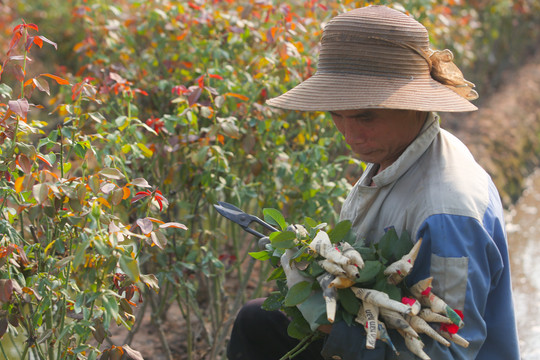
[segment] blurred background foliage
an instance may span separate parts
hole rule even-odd
[[[434,48],[451,48],[467,79],[475,82],[481,95],[495,90],[503,70],[518,64],[537,42],[540,24],[540,0],[411,0],[399,4],[388,1],[265,1],[199,0],[187,1],[87,0],[5,1],[0,4],[3,20],[0,26],[0,49],[8,49],[12,30],[22,20],[39,25],[39,32],[58,44],[58,50],[47,46],[31,56],[33,62],[26,78],[45,72],[55,73],[75,84],[87,84],[96,91],[96,101],[81,106],[77,115],[86,121],[78,129],[81,142],[88,141],[92,150],[73,155],[66,176],[80,176],[83,183],[104,168],[118,168],[127,179],[143,178],[169,201],[161,216],[164,222],[181,222],[189,228],[181,233],[168,233],[168,245],[161,251],[143,253],[139,259],[143,273],[155,273],[159,282],[160,292],[143,291],[145,301],[137,322],[147,310],[158,329],[171,305],[180,307],[187,333],[180,350],[182,358],[221,358],[235,313],[246,299],[264,294],[264,281],[268,268],[256,269],[246,254],[257,245],[236,226],[217,215],[212,205],[223,200],[259,216],[264,208],[279,208],[290,223],[299,222],[308,216],[334,225],[343,199],[361,172],[362,164],[351,156],[326,113],[285,112],[267,107],[264,100],[282,93],[315,73],[318,44],[324,23],[339,13],[368,4],[386,4],[410,13],[428,28]],[[61,104],[73,102],[73,88],[51,84],[51,96],[35,90],[28,101],[45,105],[43,110],[33,109],[28,117],[45,122],[40,133],[27,138],[35,144],[67,121],[72,110]],[[136,231],[137,210],[126,196],[113,211],[116,217]],[[12,73],[5,71],[1,82],[17,84]],[[164,335],[160,339],[168,357],[174,355]],[[137,326],[133,327],[130,339],[136,336]],[[21,92],[15,84],[13,93]]]

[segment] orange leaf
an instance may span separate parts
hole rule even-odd
[[[164,224],[164,222],[158,219],[157,219],[150,217],[145,218],[148,219],[153,222],[161,224]]]
[[[43,40],[39,37],[35,37],[34,36],[33,41],[39,48],[42,48],[43,44]]]
[[[111,208],[111,206],[107,200],[102,197],[98,197],[100,198],[97,198],[97,201],[102,204],[109,208]]]
[[[24,175],[20,177],[15,181],[15,183],[14,188],[17,193],[19,193],[24,189],[22,189],[24,178],[25,180],[25,176]]]
[[[222,134],[218,134],[217,137],[217,141],[222,145],[224,145],[225,139],[225,138]]]
[[[41,171],[41,172],[46,174],[50,175],[57,180],[59,180],[59,179],[58,175],[48,170],[44,169],[42,170]]]
[[[62,78],[58,76],[50,74],[44,73],[46,74],[42,74],[39,76],[45,76],[54,79],[58,84],[63,85],[69,85],[69,81]]]
[[[225,93],[224,96],[230,96],[235,97],[239,99],[244,101],[248,101],[250,99],[247,96],[235,93],[232,93],[228,92],[230,93]]]
[[[123,191],[123,195],[122,199],[124,200],[128,198],[129,197],[131,193],[130,189],[126,186],[125,185],[122,189]]]

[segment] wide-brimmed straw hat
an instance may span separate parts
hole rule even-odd
[[[370,6],[350,11],[336,16],[324,27],[317,69],[314,75],[287,92],[266,102],[270,105],[285,109],[307,111],[329,111],[378,108],[449,112],[472,111],[478,108],[468,101],[474,99],[478,96],[473,89],[474,85],[464,79],[462,74],[452,61],[454,57],[449,50],[439,51],[431,50],[427,31],[425,27],[411,17],[399,11],[383,6]]]

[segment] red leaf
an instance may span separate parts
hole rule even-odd
[[[193,9],[196,10],[202,10],[202,7],[197,5],[192,2],[188,2],[188,6]]]
[[[146,197],[151,196],[151,193],[148,191],[142,191],[137,193],[136,194],[133,198],[132,197],[131,203],[133,203],[137,201]]]
[[[218,80],[223,80],[223,77],[219,75],[213,74],[209,74],[209,77],[211,78],[220,79]]]
[[[199,88],[201,88],[201,90],[204,86],[204,75],[201,75],[197,80]]]
[[[9,109],[19,116],[26,119],[29,108],[29,104],[26,98],[22,98],[24,99],[10,100],[8,103]]]
[[[69,81],[62,78],[58,76],[50,74],[44,73],[46,74],[42,74],[39,76],[45,76],[53,79],[60,85],[69,85]]]
[[[1,279],[0,282],[0,302],[5,303],[9,302],[11,298],[13,291],[13,283],[11,279]]]
[[[25,27],[33,29],[36,31],[40,31],[38,30],[38,26],[36,24],[30,23],[32,24],[25,24]]]
[[[161,212],[163,210],[163,206],[162,201],[160,198],[156,197],[156,201],[158,202],[160,209]]]
[[[8,54],[9,56],[9,54],[12,50],[14,48],[17,46],[22,37],[22,33],[18,32],[14,34],[10,42],[7,55]]]

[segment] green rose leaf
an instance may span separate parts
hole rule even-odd
[[[282,305],[283,296],[281,295],[279,291],[271,293],[267,298],[266,298],[261,307],[265,310],[268,311],[273,311],[280,310]]]
[[[360,300],[355,296],[353,292],[349,287],[345,289],[338,289],[338,298],[341,304],[345,311],[356,316],[360,307]]]
[[[382,275],[378,277],[373,289],[384,292],[384,293],[388,294],[391,299],[397,301],[401,301],[402,297],[401,290],[397,287],[393,285],[388,283],[385,276],[381,274]]]
[[[249,252],[249,255],[255,259],[260,260],[266,260],[270,259],[270,254],[265,250],[261,250],[263,251],[253,252]]]
[[[276,280],[285,277],[284,271],[282,267],[276,267],[269,276],[267,280],[268,281]]]
[[[413,243],[407,231],[403,231],[400,237],[398,242],[394,244],[393,252],[395,259],[399,259],[406,254],[409,253],[413,246]]]
[[[331,243],[335,244],[343,240],[347,235],[350,231],[352,223],[348,220],[345,220],[340,222],[331,230],[328,233]]]
[[[287,306],[295,306],[301,303],[307,299],[310,295],[312,291],[312,284],[307,281],[301,281],[290,288],[285,298],[284,305]]]
[[[299,310],[295,308],[291,308],[298,312],[298,315],[292,317],[292,319],[287,329],[288,335],[292,337],[297,339],[301,339],[311,334],[311,329],[308,322],[304,319]],[[288,312],[289,316],[292,316],[289,314]]]
[[[264,220],[269,223],[275,225],[279,226],[279,228],[283,230],[287,227],[287,225],[283,216],[278,210],[271,208],[266,208],[264,209],[263,210]]]
[[[289,249],[295,246],[296,234],[291,231],[284,231],[280,232],[275,232],[270,234],[269,238],[273,247],[277,249]]]
[[[394,253],[393,249],[399,241],[399,238],[396,231],[394,227],[390,227],[381,239],[378,244],[378,248],[380,256],[389,261],[393,261],[398,260],[393,258]]]
[[[318,224],[315,220],[309,217],[306,217],[304,220],[305,225],[309,226],[307,227],[315,228]]]
[[[317,261],[313,261],[308,267],[306,270],[306,273],[310,276],[315,278],[320,275],[325,271],[319,264]]]
[[[370,261],[377,260],[378,256],[376,251],[374,247],[365,247],[353,246],[360,254],[362,257],[364,261]]]
[[[384,266],[378,261],[365,261],[364,267],[363,269],[359,271],[359,277],[355,280],[357,284],[358,283],[362,283],[370,281],[376,278],[376,277],[380,272],[384,271]]]

